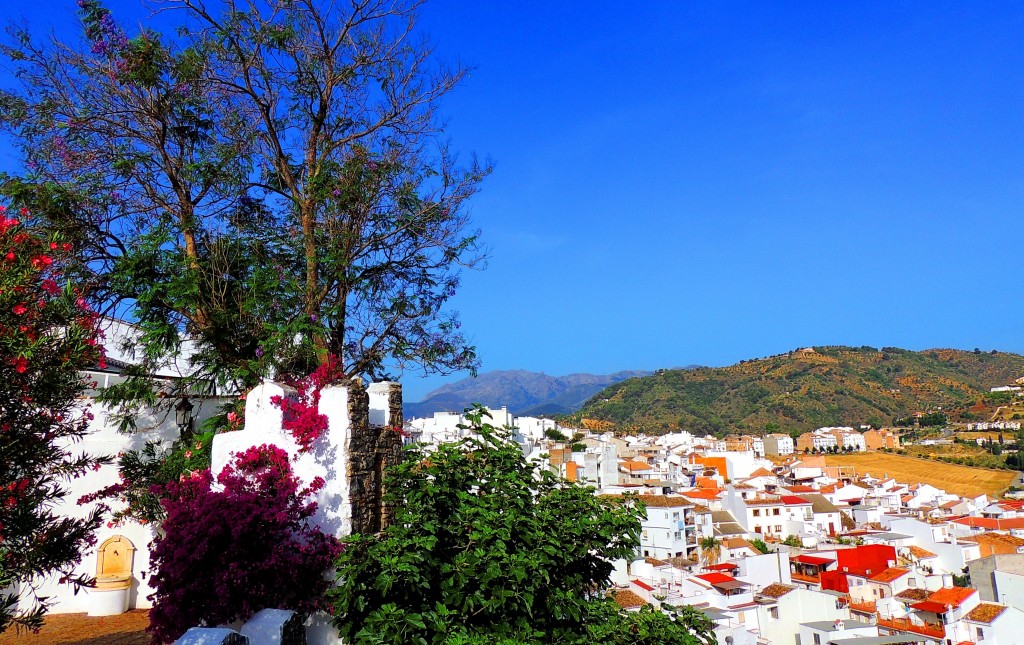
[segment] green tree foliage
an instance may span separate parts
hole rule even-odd
[[[49,225],[79,244],[87,262],[82,265],[102,307],[134,316],[143,331],[137,357],[153,362],[179,353],[183,336],[196,340],[195,379],[204,384],[226,382],[244,387],[270,372],[305,374],[332,355],[340,357],[345,373],[375,376],[410,367],[439,371],[476,368],[477,358],[445,304],[458,288],[461,268],[479,266],[485,254],[469,221],[466,204],[490,169],[474,160],[460,164],[445,142],[437,112],[440,100],[464,78],[465,68],[436,64],[431,47],[414,32],[417,1],[228,3],[160,2],[184,26],[172,37],[146,30],[129,35],[98,0],[79,2],[85,39],[40,44],[18,27],[3,50],[22,85],[0,91],[0,128],[12,137],[24,162],[24,173],[0,181],[13,200],[33,206]],[[107,398],[156,401],[142,379],[146,365],[136,379],[110,391]]]
[[[85,454],[73,445],[86,435],[91,414],[82,408],[80,398],[87,386],[79,371],[104,362],[96,317],[67,278],[68,268],[73,265],[71,243],[58,234],[39,228],[24,211],[17,217],[10,217],[0,206],[0,633],[14,624],[37,629],[50,602],[37,595],[32,585],[42,576],[54,575],[79,586],[89,580],[73,573],[83,550],[92,544],[101,518],[99,509],[84,517],[74,518],[58,512],[58,507],[74,502],[65,498],[69,481],[110,460]]]
[[[750,541],[753,546],[764,555],[770,552],[770,550],[766,542],[761,538],[756,538]]]
[[[663,612],[649,611],[633,614],[622,612],[607,594],[614,559],[633,557],[639,546],[640,519],[646,511],[637,497],[595,497],[593,489],[568,483],[524,458],[521,449],[485,422],[479,409],[468,415],[475,437],[428,452],[416,447],[385,476],[385,502],[397,510],[393,522],[377,535],[351,537],[337,562],[338,584],[330,593],[335,611],[335,623],[349,643],[667,643],[690,644],[715,642],[708,619],[689,609],[674,618]]]

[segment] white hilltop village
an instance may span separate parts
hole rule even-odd
[[[843,427],[821,428],[794,439],[789,435],[703,437],[684,431],[657,436],[621,436],[562,426],[549,419],[516,417],[503,408],[489,411],[491,425],[506,429],[527,457],[568,480],[593,487],[595,495],[639,495],[646,504],[640,547],[631,561],[617,561],[610,591],[623,609],[635,610],[647,605],[692,605],[712,619],[718,643],[733,645],[1007,645],[1024,641],[1024,501],[960,496],[921,482],[899,482],[883,473],[856,473],[849,467],[827,465],[817,450],[859,451],[899,447],[899,438],[893,431]],[[212,469],[222,467],[235,453],[261,443],[275,443],[303,462],[295,471],[307,480],[323,475],[329,484],[319,491],[317,525],[340,538],[380,513],[352,491],[365,490],[373,475],[352,470],[352,453],[363,439],[397,423],[401,414],[401,387],[397,382],[324,389],[319,407],[330,426],[313,451],[299,456],[295,439],[281,428],[281,411],[269,399],[288,390],[270,380],[246,395],[246,428],[215,436]],[[37,580],[39,593],[56,598],[52,612],[110,615],[149,606],[149,550],[155,527],[130,521],[99,528],[95,549],[84,554],[78,570],[98,577],[98,586],[79,593],[53,579]],[[91,433],[75,450],[112,455],[160,438],[168,447],[180,434],[173,415],[142,414],[137,434],[119,434],[103,408],[90,397],[82,401],[95,413]],[[469,432],[464,414],[452,412],[404,421],[405,441],[430,445],[461,440]],[[82,516],[92,508],[73,501],[117,480],[117,466],[105,466],[74,481],[63,512]],[[341,643],[325,616],[312,616],[305,625],[308,644]],[[266,626],[275,617],[260,613],[248,626],[232,626],[253,643],[274,642]],[[116,380],[132,357],[111,352],[108,369],[88,374],[101,387]],[[226,397],[194,398],[194,421],[213,414]],[[171,382],[182,373],[170,364],[155,376]],[[114,322],[113,334],[131,338],[131,326]],[[354,401],[368,411],[364,421],[352,413]]]

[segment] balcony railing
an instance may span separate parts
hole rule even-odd
[[[911,632],[940,639],[945,637],[945,630],[942,624],[936,623],[914,623],[908,618],[884,618],[879,616],[877,620],[877,626],[902,631]]]
[[[791,579],[802,582],[814,584],[820,584],[819,576],[811,576],[795,572],[791,572]]]

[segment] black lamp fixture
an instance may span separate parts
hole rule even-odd
[[[176,414],[176,423],[182,436],[190,434],[192,425],[192,412],[194,407],[192,403],[188,400],[187,396],[183,396],[181,400],[174,407]]]

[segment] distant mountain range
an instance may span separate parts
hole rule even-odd
[[[1024,375],[1024,357],[1013,353],[940,349],[913,351],[890,347],[885,348],[828,346],[794,350],[785,354],[744,361],[728,367],[684,370],[659,370],[653,375],[613,384],[593,396],[568,422],[582,422],[583,418],[611,422],[621,430],[660,432],[679,428],[701,432],[762,432],[766,430],[807,430],[822,426],[868,424],[886,425],[917,412],[951,412],[954,420],[985,419],[993,410],[981,404],[992,397],[988,388],[1010,384]]]
[[[494,408],[506,407],[516,416],[532,416],[566,414],[576,411],[587,399],[608,386],[631,378],[649,375],[650,371],[622,371],[607,375],[599,375],[579,373],[556,377],[542,373],[523,370],[487,372],[443,386],[429,393],[422,402],[404,404],[405,418],[432,416],[435,412],[450,411],[462,411],[476,402]]]

